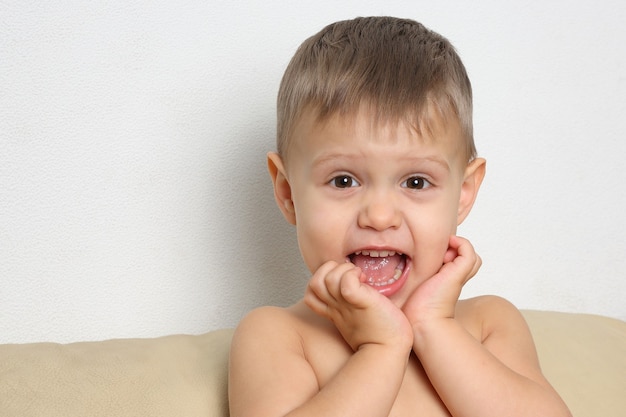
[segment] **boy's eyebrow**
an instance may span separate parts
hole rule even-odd
[[[420,156],[416,157],[408,155],[393,161],[421,162],[425,161],[437,164],[442,168],[447,171],[451,170],[450,164],[443,158],[436,155]],[[334,160],[341,159],[350,159],[361,157],[358,153],[353,154],[339,153],[330,153],[328,154],[323,154],[319,157],[313,159],[313,165],[315,166],[324,165],[330,163]]]
[[[450,166],[448,162],[445,159],[438,156],[432,155],[434,156],[429,156],[413,158],[408,156],[405,159],[409,160],[413,159],[418,160],[424,160],[435,163],[439,165],[446,170],[450,170]]]

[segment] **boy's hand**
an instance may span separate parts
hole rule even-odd
[[[410,350],[413,338],[411,327],[403,312],[388,299],[370,286],[364,283],[365,277],[360,268],[349,262],[341,263],[330,261],[322,265],[314,274],[309,283],[304,298],[305,302],[315,313],[332,321],[350,346],[355,351],[367,344],[387,345],[402,349]]]
[[[444,257],[443,265],[435,275],[421,284],[410,297],[403,308],[404,312],[414,328],[417,324],[427,322],[433,319],[446,318],[454,318],[455,308],[463,286],[476,274],[482,263],[481,258],[477,255],[469,241],[457,236],[451,236],[448,249]]]

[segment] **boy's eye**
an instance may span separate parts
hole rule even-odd
[[[330,182],[331,185],[337,188],[346,188],[355,187],[359,185],[359,183],[352,177],[348,175],[340,175],[338,176],[333,178]]]
[[[416,176],[408,178],[404,183],[403,186],[410,189],[421,190],[429,187],[432,185],[429,181],[422,177]]]

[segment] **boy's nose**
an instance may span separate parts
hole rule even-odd
[[[398,228],[402,222],[401,212],[394,197],[386,193],[370,193],[364,199],[358,218],[358,225],[362,228],[370,228],[380,231],[392,228]]]

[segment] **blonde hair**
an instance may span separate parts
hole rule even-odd
[[[473,138],[471,85],[462,61],[449,41],[415,21],[390,17],[365,17],[333,23],[303,42],[291,60],[282,78],[277,99],[277,151],[285,158],[289,148],[289,140],[294,126],[304,111],[316,111],[321,120],[337,113],[354,114],[362,103],[366,103],[373,109],[377,120],[406,121],[419,132],[430,128],[429,111],[432,105],[445,120],[454,117],[461,126],[465,141],[463,151],[468,161],[477,156]]]

